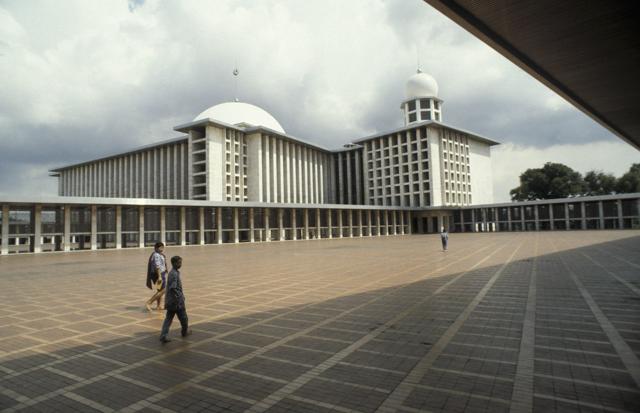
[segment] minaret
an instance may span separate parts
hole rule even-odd
[[[438,98],[438,84],[432,76],[422,72],[418,67],[417,73],[410,77],[405,86],[405,99],[401,105],[404,117],[404,124],[407,125],[418,122],[431,121],[442,122],[442,111],[441,109],[443,101]]]

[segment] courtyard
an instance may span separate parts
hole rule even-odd
[[[144,301],[151,295],[144,285],[149,248],[0,256],[0,411],[198,412],[203,411],[296,412],[541,411],[640,411],[640,231],[611,231],[451,234],[449,251],[442,253],[438,235],[420,235],[266,243],[168,247],[165,254],[184,257],[183,282],[193,335],[182,340],[176,319],[171,332],[172,343],[162,345],[157,339],[164,314],[144,311]]]

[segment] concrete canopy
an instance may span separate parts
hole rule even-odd
[[[587,2],[574,0],[564,1],[545,0],[535,1],[520,0],[500,1],[468,0],[424,0],[429,4],[473,34],[560,95],[593,119],[638,149],[640,145],[640,83],[637,78],[640,71],[640,38],[637,34],[637,26],[640,19],[640,3],[632,1],[616,1],[596,0]]]

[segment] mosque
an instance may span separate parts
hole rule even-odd
[[[192,121],[174,127],[181,136],[128,151],[50,170],[58,180],[58,197],[34,197],[27,199],[0,199],[0,254],[150,246],[159,240],[170,245],[190,245],[396,235],[439,232],[442,228],[458,232],[495,231],[525,231],[640,228],[640,193],[494,204],[490,148],[499,143],[487,137],[446,124],[437,82],[432,76],[419,70],[406,81],[404,101],[400,102],[403,126],[345,143],[342,148],[332,149],[288,134],[280,123],[264,109],[248,103],[235,101],[217,104],[198,114]]]
[[[404,127],[357,139],[338,150],[331,150],[320,145],[289,135],[278,121],[263,109],[251,104],[237,101],[218,104],[203,111],[190,122],[174,127],[184,136],[106,157],[51,170],[59,179],[59,196],[69,196],[168,199],[276,203],[374,205],[411,207],[458,206],[493,202],[490,147],[499,143],[485,137],[443,123],[443,102],[438,95],[438,84],[433,77],[419,70],[405,82],[405,100],[401,104]]]

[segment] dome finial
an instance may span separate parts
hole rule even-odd
[[[233,73],[235,82],[234,99],[235,102],[239,102],[238,95],[238,79],[239,71],[237,67],[237,61],[236,64],[232,73]]]
[[[420,56],[418,47],[416,45],[416,50],[417,68],[416,73],[422,73],[422,71],[420,65]]]

